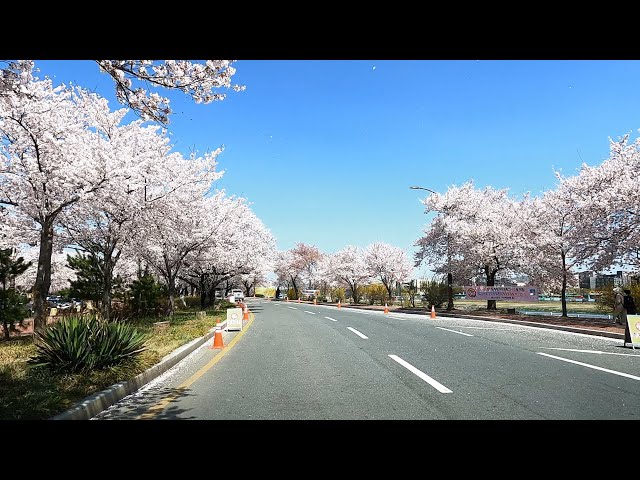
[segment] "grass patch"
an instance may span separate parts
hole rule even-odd
[[[503,309],[514,308],[518,310],[553,312],[562,313],[562,305],[560,301],[519,302],[497,301],[496,306],[498,310]],[[567,302],[567,313],[592,313],[596,314],[607,313],[599,310],[596,302]],[[486,309],[487,301],[461,300],[454,299],[454,308],[461,310],[471,310]]]
[[[31,336],[0,341],[0,420],[36,420],[47,419],[70,408],[79,401],[116,383],[131,379],[157,363],[165,356],[181,346],[204,335],[216,324],[226,319],[226,310],[209,310],[205,318],[197,321],[195,311],[180,311],[175,313],[172,319],[151,317],[129,320],[139,331],[151,334],[147,344],[147,348],[136,361],[129,360],[105,370],[95,370],[88,373],[63,374],[54,372],[45,368],[35,368],[28,365],[27,360],[37,352]],[[153,323],[169,319],[170,324],[168,328],[161,330],[154,329]]]

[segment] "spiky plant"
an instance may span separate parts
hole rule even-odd
[[[139,332],[131,324],[119,322],[106,322],[93,315],[91,316],[69,316],[47,327],[41,332],[36,332],[34,340],[37,351],[35,356],[29,359],[29,363],[34,366],[45,366],[57,371],[74,372],[108,368],[120,364],[126,359],[135,358],[146,349],[146,343],[148,336]]]

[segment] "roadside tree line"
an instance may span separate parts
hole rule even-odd
[[[48,311],[46,300],[56,275],[66,287],[74,275],[66,263],[65,249],[73,248],[92,258],[101,278],[101,314],[108,320],[111,315],[111,297],[115,277],[133,280],[141,269],[151,269],[166,285],[168,296],[167,314],[173,314],[177,292],[186,288],[197,291],[204,306],[219,284],[233,278],[244,282],[263,276],[275,251],[275,240],[245,200],[214,189],[214,184],[224,173],[216,170],[220,148],[200,156],[194,153],[187,157],[172,148],[166,130],[156,122],[148,124],[147,119],[167,122],[169,112],[166,99],[131,88],[131,74],[142,74],[150,65],[141,60],[115,64],[100,60],[99,65],[114,77],[120,99],[138,112],[141,118],[128,123],[123,122],[129,109],[111,110],[106,99],[81,87],[70,85],[54,85],[51,79],[36,77],[33,62],[13,62],[0,73],[0,247],[31,262],[27,270],[15,276],[14,283],[33,292],[35,330],[44,328]],[[178,88],[187,92],[196,85],[184,86],[189,74],[201,79],[207,87],[227,86],[234,69],[215,68],[213,63],[190,70],[186,63],[168,61],[164,70],[155,70],[157,75],[166,77],[167,88]],[[211,101],[223,98],[201,91],[191,92],[195,100]],[[214,76],[223,72],[223,79],[205,81],[206,72]],[[170,74],[177,75],[173,84],[169,80]]]
[[[495,284],[496,275],[528,275],[531,284],[544,291],[557,293],[561,295],[563,317],[567,315],[566,295],[568,287],[575,286],[577,272],[585,270],[603,271],[626,266],[637,270],[640,265],[640,193],[634,172],[640,172],[640,138],[631,143],[628,134],[617,141],[610,140],[610,156],[596,167],[583,164],[576,175],[564,176],[555,171],[557,185],[536,198],[528,194],[519,199],[510,196],[507,189],[497,190],[490,187],[479,189],[470,181],[460,186],[452,186],[443,194],[432,192],[424,199],[425,213],[434,215],[415,244],[418,248],[414,258],[417,265],[427,263],[435,273],[444,274],[451,273],[459,286],[480,276],[489,287]],[[495,301],[489,301],[487,309],[495,309]]]
[[[412,262],[404,250],[383,242],[375,242],[364,248],[349,245],[334,253],[323,253],[316,246],[299,243],[292,249],[278,252],[274,264],[274,269],[278,283],[292,289],[296,298],[300,298],[301,290],[314,288],[320,290],[323,295],[332,290],[339,299],[345,290],[349,290],[355,304],[361,303],[363,294],[367,291],[367,299],[379,298],[381,303],[385,301],[391,302],[397,286],[410,278],[413,267]]]

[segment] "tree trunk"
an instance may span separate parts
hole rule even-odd
[[[388,302],[391,303],[392,303],[391,301],[393,296],[392,295],[391,286],[386,283],[383,282],[383,284],[385,287],[387,291],[388,295]]]
[[[10,338],[10,331],[9,326],[7,320],[3,319],[3,324],[4,336],[5,340],[9,340]]]
[[[297,299],[299,298],[298,293],[298,288],[296,284],[295,279],[294,281],[293,278],[291,283],[294,290],[295,299]]]
[[[447,285],[448,297],[448,304],[446,310],[448,311],[453,310],[454,306],[453,299],[452,273],[448,272],[447,276],[447,280],[448,286]]]
[[[205,310],[206,306],[207,290],[205,287],[205,275],[201,274],[199,278],[200,301],[200,304],[201,310]]]
[[[51,281],[51,265],[53,241],[53,219],[47,218],[42,224],[42,228],[40,236],[40,245],[36,280],[33,289],[34,315],[34,331],[42,331],[45,327],[49,309],[46,299],[49,293]]]
[[[566,256],[563,250],[561,253],[563,269],[562,284],[561,295],[562,313],[562,317],[568,317],[567,311],[566,294],[567,279],[566,262]]]
[[[168,306],[167,315],[171,317],[173,316],[175,308],[175,298],[176,294],[175,277],[174,275],[168,275]]]
[[[350,287],[352,291],[352,295],[354,300],[354,304],[356,304],[356,305],[360,303],[360,298],[357,292],[357,284],[354,282],[350,284]]]
[[[102,316],[105,321],[109,321],[111,314],[111,300],[112,278],[112,274],[114,266],[112,260],[112,254],[110,253],[104,255],[103,287],[101,308],[102,312]]]
[[[490,269],[487,266],[485,269],[486,274],[487,286],[494,286],[495,284],[495,276],[497,272],[497,271]],[[496,310],[496,300],[487,300],[487,310]]]

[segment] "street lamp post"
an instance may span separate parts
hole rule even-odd
[[[446,310],[449,311],[454,308],[453,299],[453,293],[452,276],[450,260],[450,249],[449,236],[447,233],[447,263],[448,271],[447,275],[448,293],[448,302]],[[413,189],[424,190],[434,194],[438,193],[428,188],[417,186],[411,186],[408,188]]]

